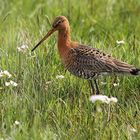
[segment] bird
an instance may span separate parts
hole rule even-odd
[[[139,69],[132,65],[128,64],[127,63],[117,59],[108,54],[107,54],[96,48],[94,48],[90,46],[81,44],[77,42],[71,40],[71,32],[69,23],[68,19],[64,16],[57,16],[52,23],[52,27],[48,32],[34,47],[31,51],[33,52],[39,45],[43,42],[52,34],[56,31],[58,31],[58,38],[57,43],[58,51],[61,61],[65,68],[67,70],[72,74],[76,76],[77,77],[82,78],[88,80],[89,86],[90,84],[91,92],[94,94],[100,94],[99,88],[97,82],[98,77],[103,75],[118,74],[122,74],[139,75],[140,73],[140,69]]]

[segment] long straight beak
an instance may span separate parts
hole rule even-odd
[[[41,40],[37,43],[31,51],[33,52],[39,45],[49,37],[52,33],[56,31],[55,28],[52,28]]]

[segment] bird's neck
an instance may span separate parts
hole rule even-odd
[[[61,58],[65,56],[64,55],[68,52],[71,47],[71,45],[69,44],[71,44],[70,29],[69,27],[63,30],[59,30],[58,33],[58,50]]]

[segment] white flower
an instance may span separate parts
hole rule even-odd
[[[101,85],[106,85],[108,83],[104,82],[101,82]]]
[[[21,45],[21,46],[17,48],[18,52],[20,52],[25,53],[28,48],[29,47],[25,44]]]
[[[136,132],[138,131],[134,128],[130,128],[130,131],[132,132]]]
[[[9,81],[11,82],[5,82],[5,85],[8,86],[12,85],[12,86],[16,87],[18,84],[15,82],[11,80]]]
[[[114,87],[119,86],[119,83],[114,83],[113,85]]]
[[[65,77],[62,75],[58,75],[57,74],[56,79],[63,79]]]
[[[3,74],[9,77],[9,79],[12,75],[6,70],[2,72],[4,73]]]
[[[6,87],[7,86],[10,86],[10,82],[5,82]]]
[[[124,40],[119,40],[121,41],[117,40],[116,42],[118,45],[122,45],[125,44]]]
[[[105,103],[108,103],[108,97],[104,95],[93,95],[90,97],[90,101],[94,103],[95,102],[98,100],[99,101],[101,101]]]
[[[117,98],[113,97],[110,98],[104,95],[93,95],[90,97],[90,101],[94,103],[94,102],[99,101],[104,102],[102,103],[107,103],[108,104],[112,102],[116,103],[118,101]]]
[[[20,123],[20,122],[16,120],[14,124],[17,125],[21,124]]]
[[[8,76],[9,79],[12,75],[6,70],[4,71],[0,71],[0,77],[7,76]]]
[[[110,99],[110,103],[111,102],[117,103],[118,101],[119,100],[115,97],[111,97]]]
[[[47,85],[51,84],[53,82],[51,81],[47,81],[46,84]]]

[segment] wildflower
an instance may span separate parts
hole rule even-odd
[[[9,79],[12,75],[6,70],[4,71],[0,71],[0,77],[7,76],[8,76]]]
[[[117,98],[113,97],[110,98],[104,95],[93,95],[90,97],[90,101],[94,103],[94,102],[99,101],[104,102],[102,103],[107,103],[107,104],[115,102],[113,103],[116,103],[118,101]]]
[[[118,41],[117,39],[116,43],[119,45],[121,45],[125,44],[124,40],[123,40]]]
[[[47,85],[51,84],[53,82],[51,81],[47,81],[46,84]]]
[[[26,44],[25,44],[21,45],[21,46],[17,48],[18,52],[25,53],[27,51],[28,47]]]
[[[16,120],[14,124],[16,125],[20,125],[20,122]]]
[[[113,83],[113,85],[114,87],[119,86],[119,83]]]
[[[57,74],[56,79],[63,79],[65,77],[62,75],[58,75]]]
[[[12,75],[6,70],[2,72],[4,73],[3,74],[9,77],[9,79]]]
[[[110,103],[111,102],[117,103],[118,101],[119,100],[115,97],[111,97],[110,99]]]
[[[136,129],[132,127],[133,128],[128,129],[132,132],[137,132],[137,130]]]
[[[101,85],[106,85],[108,83],[104,82],[101,82]]]
[[[15,87],[18,85],[17,83],[11,80],[9,81],[11,82],[5,82],[6,87],[7,86],[11,86],[11,85]]]

